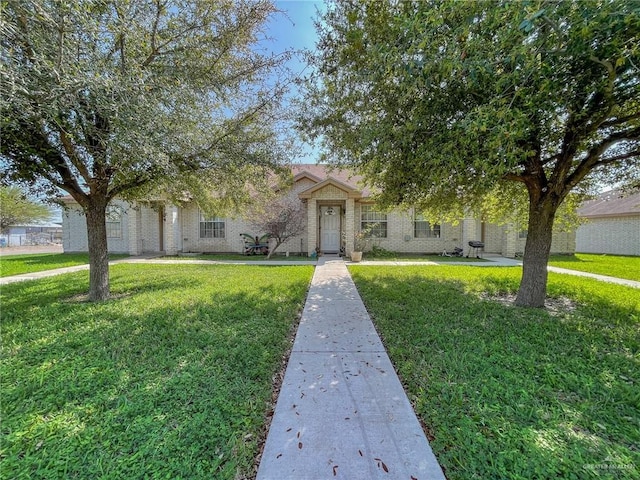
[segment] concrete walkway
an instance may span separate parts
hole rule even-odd
[[[85,264],[83,265],[79,265],[54,269],[11,276],[0,278],[0,285],[38,279],[45,278],[62,274],[85,270],[89,270],[89,264]]]
[[[342,259],[321,257],[315,271],[260,463],[257,480],[374,479],[441,479],[445,478],[351,278]]]
[[[473,266],[486,267],[499,266],[503,267],[510,266],[522,266],[522,261],[521,260],[504,257],[497,255],[487,254],[482,257],[485,261],[481,262],[473,261],[448,261],[444,258],[442,262],[436,261],[429,261],[409,260],[405,261],[399,260],[364,260],[358,263],[348,262],[348,264],[369,265],[409,266],[410,265],[436,265],[459,266]]]
[[[640,282],[632,280],[625,279],[597,274],[568,269],[558,267],[548,266],[548,271],[558,273],[591,278],[604,282],[613,283],[621,285],[628,286],[635,288],[640,288]]]
[[[0,285],[44,278],[55,276],[62,274],[86,270],[89,270],[89,264],[82,264],[73,266],[34,272],[0,278]],[[111,261],[108,263],[111,265],[119,263],[150,262],[156,255],[147,255],[149,256],[129,257]]]
[[[167,264],[199,264],[203,265],[222,264],[255,265],[287,266],[288,265],[317,265],[315,260],[304,261],[272,260],[267,261],[235,260],[216,261],[191,259],[167,259],[157,258],[159,254],[151,254],[132,257],[128,257],[115,260],[109,262],[110,265],[121,263]],[[35,272],[5,277],[0,278],[0,285],[24,281],[40,279],[67,273],[71,273],[90,269],[88,264],[74,266]]]
[[[134,257],[129,257],[111,261],[110,264],[125,263],[183,264],[228,264],[251,265],[317,265],[317,260],[302,261],[298,260],[223,260],[217,261],[213,260],[183,259],[169,259],[157,258],[160,254],[151,254]],[[363,265],[381,265],[404,266],[432,265],[473,266],[481,267],[510,266],[521,266],[523,261],[494,255],[485,255],[486,262],[464,262],[402,261],[364,261],[356,263],[347,261],[346,264]],[[89,264],[81,265],[0,278],[0,285],[49,277],[61,274],[85,270],[89,270]],[[605,282],[618,284],[635,288],[640,288],[640,282],[608,276],[550,266],[548,270],[553,272],[592,278]]]
[[[495,266],[505,267],[522,266],[522,260],[515,259],[492,255],[486,255],[484,258],[487,262],[433,262],[405,261],[364,261],[356,263],[348,262],[351,265],[365,265],[372,266],[379,265],[399,266],[422,265],[437,265],[460,266],[489,267],[497,267]],[[640,289],[640,282],[636,281],[598,274],[551,266],[547,266],[548,271],[556,273],[571,275],[595,279],[600,281],[622,285]]]

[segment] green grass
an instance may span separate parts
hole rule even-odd
[[[370,250],[363,252],[363,260],[370,261],[388,261],[403,262],[401,261],[413,262],[417,261],[424,262],[449,263],[464,262],[485,262],[486,260],[480,258],[474,257],[467,258],[466,256],[460,257],[452,257],[442,256],[438,254],[414,253],[394,252],[378,246],[377,245],[373,245]]]
[[[533,309],[517,308],[486,297],[515,293],[521,272],[516,268],[438,267],[399,267],[351,266],[350,271],[412,401],[431,436],[431,445],[449,480],[490,479],[640,479],[640,290],[555,273],[549,275],[549,295],[559,304],[569,301],[570,308],[558,307],[555,312]]]
[[[89,261],[87,253],[79,253],[69,254],[65,253],[59,254],[48,254],[34,254],[3,256],[0,257],[0,277],[3,277],[42,271],[73,266],[87,264]],[[110,259],[114,259],[127,257],[129,255],[123,254],[111,254]]]
[[[112,300],[94,305],[81,300],[88,287],[88,272],[79,272],[41,280],[8,285],[2,287],[2,316],[1,401],[0,478],[103,478],[237,479],[252,476],[273,387],[272,380],[288,348],[294,323],[303,303],[314,267],[243,266],[233,265],[119,265],[111,267]]]
[[[550,256],[549,265],[564,268],[605,275],[632,280],[640,281],[640,257],[636,256],[622,256],[578,253],[572,256],[566,255],[560,255]]]
[[[267,261],[267,255],[253,255],[231,254],[187,254],[189,255],[171,256],[164,257],[162,258],[181,259],[185,260],[194,259],[199,260],[222,261]],[[289,257],[276,253],[268,261],[311,261],[314,260],[307,256],[291,255]]]
[[[425,254],[390,252],[379,255],[372,252],[363,252],[363,260],[370,261],[417,261],[428,262],[445,263],[468,262],[486,262],[489,261],[481,258],[471,257],[467,258],[466,256],[460,257],[449,257],[432,254]]]

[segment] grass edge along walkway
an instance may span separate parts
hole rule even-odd
[[[356,480],[367,480],[387,475],[391,478],[416,478],[445,479],[405,393],[343,261],[337,258],[320,260],[313,277],[260,464],[257,480],[290,480],[340,477]]]
[[[88,265],[89,260],[88,253],[41,253],[35,254],[27,253],[29,254],[5,255],[0,256],[0,278],[22,275],[77,266]],[[128,258],[129,254],[109,254],[110,261],[116,261],[122,259]]]
[[[301,309],[313,271],[312,267],[261,267],[174,265],[169,270],[165,266],[120,264],[111,269],[112,300],[95,304],[82,301],[88,286],[88,277],[81,272],[2,287],[2,321],[3,343],[0,380],[3,400],[0,406],[3,421],[1,477],[5,478],[152,478],[250,478],[254,473],[258,444],[272,396],[273,379],[290,344],[290,332]]]
[[[517,269],[481,269],[466,267],[348,267],[417,412],[429,429],[432,447],[449,480],[466,480],[472,478],[508,478],[516,480],[535,478],[618,479],[640,479],[640,404],[638,400],[638,353],[640,349],[640,296],[632,289],[572,276],[549,274],[549,296],[554,307],[548,310],[518,308],[502,302],[516,292],[520,274]]]
[[[621,278],[640,282],[640,256],[632,256],[599,254],[576,253],[573,255],[552,255],[549,260],[549,265],[554,267],[586,272],[618,278]]]

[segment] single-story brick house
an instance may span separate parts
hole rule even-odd
[[[614,190],[601,194],[598,198],[585,202],[578,210],[578,215],[587,221],[580,225],[576,233],[576,252],[640,256],[640,191],[626,194],[619,190]]]
[[[469,241],[481,241],[485,243],[484,252],[513,257],[524,251],[525,236],[515,228],[483,222],[478,218],[465,218],[455,225],[448,223],[431,225],[412,210],[406,211],[395,210],[388,213],[378,211],[371,200],[371,192],[361,184],[360,178],[346,170],[333,169],[321,164],[294,164],[291,169],[294,179],[292,192],[305,207],[307,218],[306,231],[280,247],[278,252],[300,253],[308,255],[317,250],[327,253],[337,253],[343,248],[347,256],[354,250],[354,234],[368,225],[375,224],[376,237],[369,242],[390,251],[412,253],[438,253],[460,246],[467,255]],[[183,207],[164,202],[132,204],[117,200],[111,205],[107,221],[109,251],[135,255],[147,252],[164,252],[169,255],[194,252],[207,253],[243,252],[244,242],[241,233],[259,235],[241,215],[226,218],[206,216],[195,204]],[[79,207],[72,199],[67,199],[68,207],[63,215],[63,244],[65,252],[87,251],[86,223]],[[556,253],[573,253],[575,246],[574,233],[555,233],[551,250]]]

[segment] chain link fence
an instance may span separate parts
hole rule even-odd
[[[0,235],[0,247],[32,246],[36,246],[58,244],[62,244],[62,234],[57,232],[39,232],[35,233]]]

